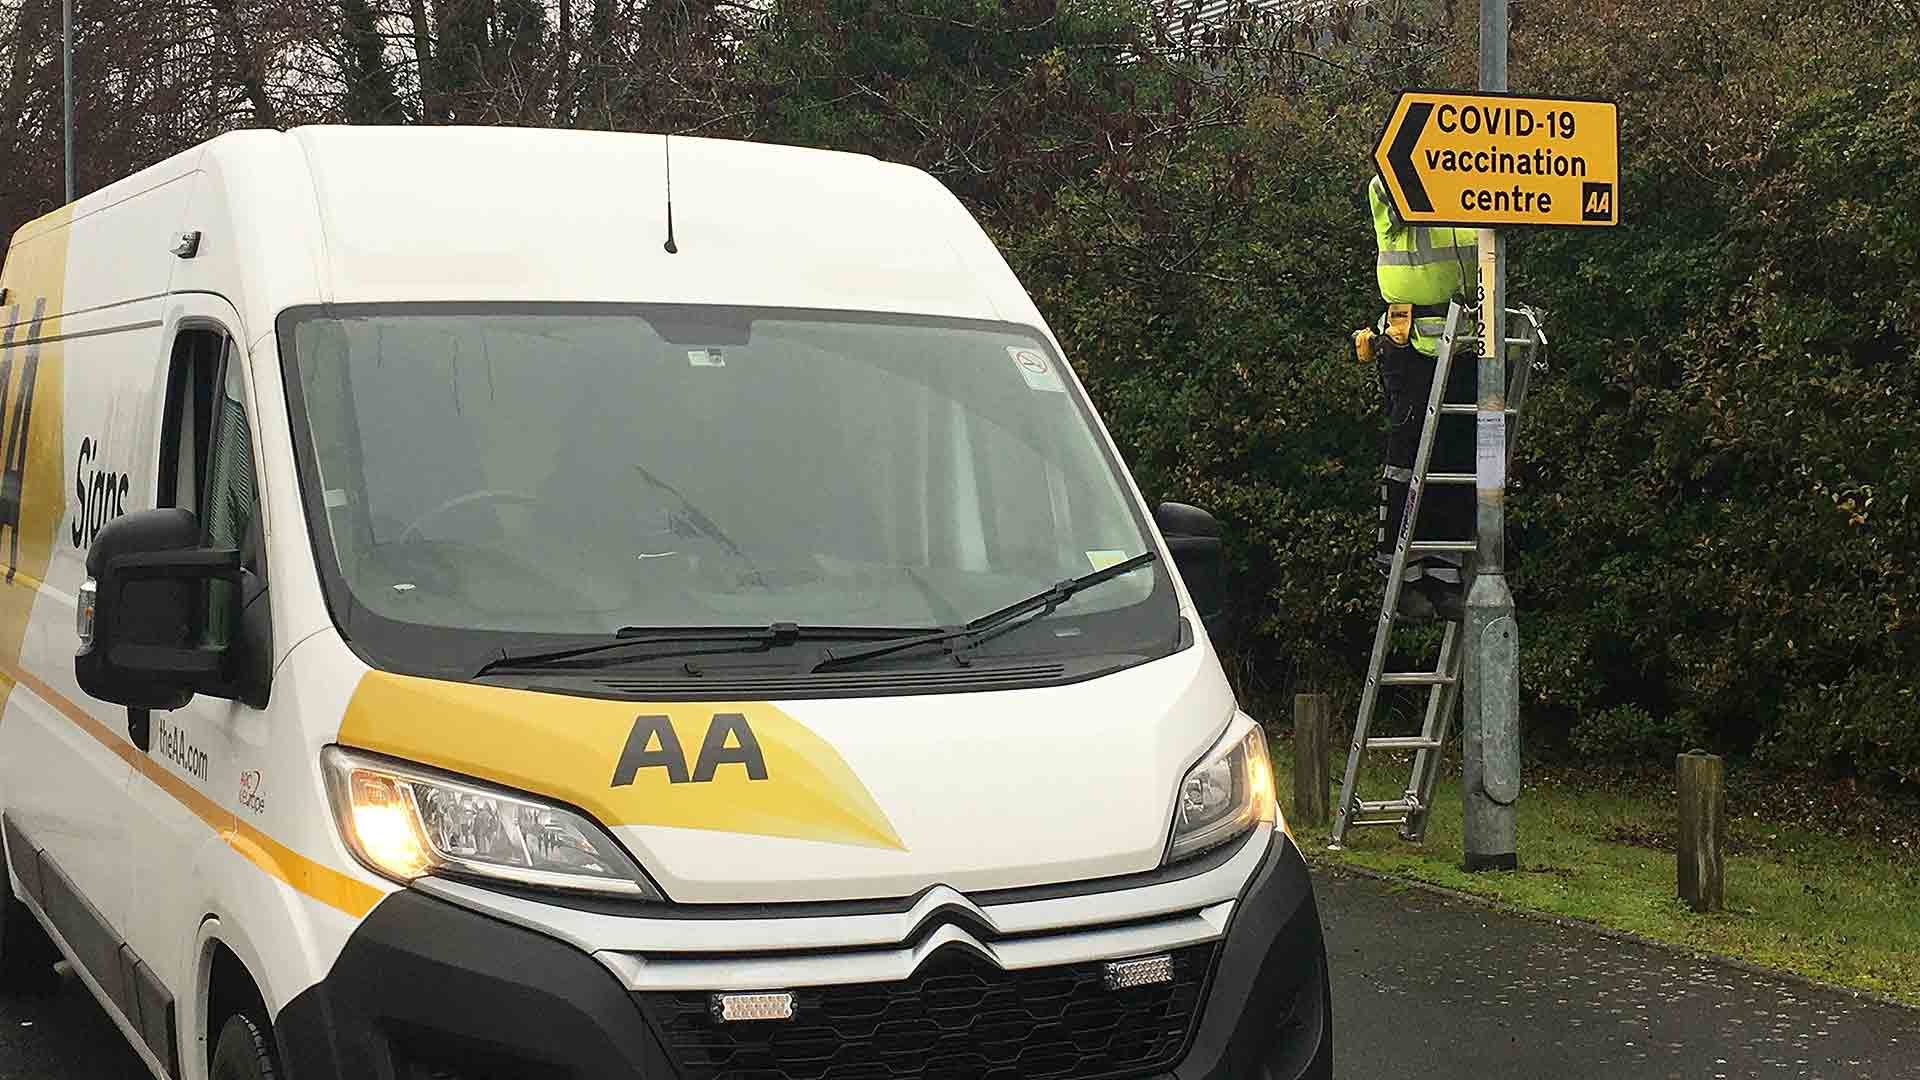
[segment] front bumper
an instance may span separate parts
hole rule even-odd
[[[679,1080],[684,1076],[663,1036],[662,1017],[600,960],[571,944],[408,889],[386,898],[354,933],[329,976],[288,1003],[274,1022],[290,1080],[594,1080],[622,1077]],[[1331,1077],[1331,1019],[1324,945],[1307,869],[1294,846],[1276,834],[1236,905],[1212,959],[1197,1016],[1176,1064],[1153,1071],[1089,1072],[1064,1064],[1040,1076],[1128,1076],[1151,1080],[1316,1080]],[[976,1064],[925,1072],[948,1080],[983,1075],[1027,1076],[1033,1064],[983,1066]]]
[[[1305,861],[1291,842],[1277,837],[1262,866],[1248,886],[1228,930],[1195,1036],[1183,1061],[1170,1074],[1176,1080],[1331,1080],[1333,1044],[1329,975],[1321,926]]]

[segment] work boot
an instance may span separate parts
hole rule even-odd
[[[1457,622],[1464,621],[1464,598],[1462,585],[1444,582],[1431,578],[1424,578],[1414,584],[1433,613],[1443,620]]]
[[[1416,583],[1405,583],[1400,590],[1397,605],[1397,617],[1403,621],[1412,622],[1423,622],[1432,620],[1436,613],[1435,606]]]

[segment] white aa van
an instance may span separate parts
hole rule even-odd
[[[57,948],[157,1077],[742,1080],[1328,1077],[1332,1050],[1324,945],[1306,870],[1280,819],[1262,729],[1237,708],[1202,622],[1220,591],[1216,529],[1199,509],[1143,501],[1036,308],[961,204],[924,173],[860,156],[687,138],[654,136],[509,130],[314,129],[231,133],[21,228],[5,259],[0,375],[0,837],[0,978],[14,991],[45,983]]]

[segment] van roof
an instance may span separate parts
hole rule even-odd
[[[168,288],[219,291],[239,308],[250,337],[263,334],[281,309],[313,303],[457,301],[551,301],[713,303],[894,312],[1017,321],[1045,329],[1031,303],[978,225],[942,184],[916,169],[853,154],[725,140],[587,131],[477,127],[310,127],[232,132],[99,191],[19,231],[14,246],[66,224],[108,239],[116,206],[199,173],[179,228],[202,232],[200,253],[190,261],[167,261]],[[666,253],[668,150],[677,254]],[[147,235],[119,239],[168,247],[173,239]]]

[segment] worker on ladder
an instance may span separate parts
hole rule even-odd
[[[1436,366],[1436,355],[1452,299],[1468,303],[1477,268],[1476,230],[1411,226],[1401,220],[1377,175],[1369,184],[1368,195],[1378,252],[1376,266],[1379,289],[1387,308],[1375,327],[1354,334],[1359,358],[1377,363],[1388,424],[1384,445],[1376,561],[1383,574],[1389,572],[1396,540],[1400,532]],[[1427,554],[1405,565],[1406,585],[1400,591],[1399,614],[1406,619],[1462,619],[1465,569],[1461,556]],[[1423,492],[1414,539],[1455,539],[1474,535],[1476,512],[1472,487],[1429,487]],[[1439,424],[1429,465],[1430,472],[1472,472],[1475,464],[1472,423],[1454,420]],[[1476,400],[1477,358],[1465,350],[1455,353],[1446,388],[1446,401],[1471,403]]]

